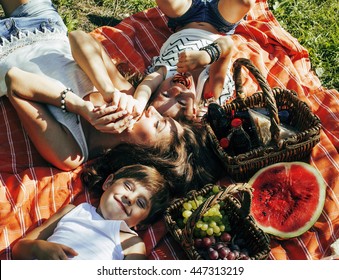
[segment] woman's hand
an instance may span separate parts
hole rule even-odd
[[[133,109],[131,114],[126,110],[122,110],[113,105],[109,104],[105,104],[101,106],[95,106],[89,101],[85,101],[85,105],[82,110],[81,115],[84,118],[94,127],[99,131],[105,133],[120,133],[126,129],[131,129],[135,121],[139,114],[135,114]]]
[[[66,260],[73,257],[79,255],[76,251],[69,247],[61,244],[50,242],[43,240],[35,240],[32,248],[35,258],[41,260]]]

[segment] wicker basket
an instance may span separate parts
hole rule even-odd
[[[250,259],[266,259],[270,251],[270,238],[262,230],[257,227],[253,219],[249,214],[251,195],[251,187],[246,184],[233,184],[227,187],[223,186],[219,186],[220,192],[207,198],[193,213],[188,219],[184,228],[180,228],[177,223],[179,217],[181,216],[183,204],[188,201],[196,198],[200,195],[205,196],[211,191],[214,185],[210,184],[198,191],[192,191],[185,197],[174,202],[165,212],[165,220],[167,228],[174,238],[182,247],[190,259],[205,259],[194,246],[194,238],[193,233],[196,222],[203,216],[203,214],[215,204],[224,201],[222,209],[229,213],[228,217],[231,227],[231,232],[232,236],[237,236],[245,241],[245,246],[248,250]]]
[[[312,149],[320,140],[320,135],[321,123],[319,118],[313,114],[307,104],[299,99],[294,91],[278,88],[271,89],[268,85],[266,80],[249,59],[239,58],[234,63],[233,67],[236,92],[237,98],[230,103],[222,106],[228,116],[235,112],[245,111],[250,108],[266,108],[270,114],[271,128],[271,144],[267,146],[263,146],[253,149],[248,152],[234,156],[229,155],[220,145],[216,136],[205,115],[203,120],[209,133],[209,138],[217,154],[225,166],[227,174],[237,181],[241,181],[249,179],[255,172],[264,167],[279,162],[286,162],[304,160],[310,155]],[[247,97],[242,88],[241,69],[242,65],[246,67],[256,79],[261,87],[262,91]],[[291,121],[290,125],[294,127],[297,131],[296,135],[283,139],[279,139],[279,122],[278,112],[281,110],[288,110],[290,115]]]

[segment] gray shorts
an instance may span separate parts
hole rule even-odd
[[[194,22],[205,22],[209,23],[213,26],[220,32],[229,35],[234,33],[235,29],[239,23],[230,23],[223,18],[218,9],[218,4],[219,0],[193,0],[190,8],[185,14],[180,17],[176,18],[169,18],[168,23],[168,27],[172,29],[175,33],[177,27],[182,27],[189,23]]]
[[[67,28],[64,23],[62,19],[53,5],[50,0],[30,0],[29,2],[20,6],[7,18],[0,20],[0,36],[5,39],[10,40],[12,36],[18,37],[20,33],[36,32],[36,30],[43,31],[47,30],[51,31],[55,31],[57,29],[63,32],[67,33]]]

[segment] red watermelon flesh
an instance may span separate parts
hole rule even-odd
[[[250,179],[249,184],[254,188],[251,209],[251,213],[257,224],[265,232],[281,238],[291,238],[300,235],[309,229],[316,221],[320,215],[324,204],[325,198],[326,187],[320,174],[315,168],[308,164],[301,162],[293,162],[289,163],[278,163],[267,167],[260,170]]]

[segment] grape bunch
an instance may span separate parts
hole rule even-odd
[[[231,233],[231,228],[228,216],[224,209],[224,202],[220,201],[209,208],[200,218],[195,224],[193,230],[194,246],[205,259],[210,259],[214,260],[219,259],[230,260],[239,259],[250,259],[249,254],[243,245],[244,241],[240,239],[236,240],[234,235],[233,240],[230,231]],[[181,211],[181,215],[177,219],[177,223],[180,228],[184,228],[189,218],[200,205],[205,202],[207,198],[218,193],[220,190],[219,186],[215,185],[208,194],[198,196],[193,199],[184,202]]]
[[[223,203],[222,201],[214,205],[204,213],[202,217],[196,222],[193,232],[194,237],[198,237],[201,238],[207,236],[221,236],[222,233],[230,230],[229,222],[226,214],[224,210],[222,210]],[[196,198],[183,203],[183,207],[181,211],[182,215],[177,221],[180,228],[183,228],[186,223],[188,219],[192,214],[209,196],[214,195],[220,191],[219,186],[213,186],[212,190],[204,196],[197,196]]]
[[[203,238],[194,238],[194,245],[203,258],[207,259],[216,260],[220,259],[223,260],[249,260],[250,258],[248,252],[249,251],[245,248],[245,244],[244,240],[240,239],[237,240],[233,238],[230,233],[224,232],[218,239],[213,236],[207,236]]]

